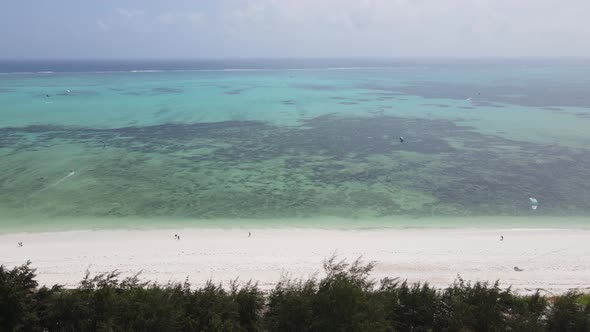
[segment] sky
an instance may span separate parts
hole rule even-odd
[[[533,56],[544,57],[565,56],[590,57],[590,1],[586,0],[282,0],[99,0],[0,0],[0,58],[115,59],[127,58],[146,59],[168,58],[377,57],[507,57]]]

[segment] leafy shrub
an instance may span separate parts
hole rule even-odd
[[[381,287],[380,291],[385,305],[386,317],[393,329],[401,331],[428,331],[432,330],[438,308],[440,304],[439,295],[435,289],[426,284],[416,284],[410,285],[405,281],[400,284],[396,279],[384,279],[381,283]]]
[[[438,319],[435,325],[436,329],[443,331],[495,331],[502,330],[507,324],[507,317],[509,313],[510,300],[512,296],[510,289],[504,290],[500,289],[498,281],[491,285],[486,282],[477,282],[473,285],[460,279],[441,293],[441,303],[437,315]]]
[[[27,261],[24,265],[8,270],[0,265],[0,331],[27,331],[36,329],[39,320],[36,308],[36,298],[35,294],[38,284],[35,280],[35,269],[30,268],[31,262]]]
[[[557,297],[550,307],[547,321],[548,331],[577,332],[585,332],[590,331],[590,305],[584,305],[577,303],[579,296],[574,292],[569,292],[567,294]]]
[[[210,281],[200,288],[193,289],[188,282],[161,284],[140,281],[139,276],[122,279],[117,271],[90,277],[88,273],[76,289],[66,289],[58,285],[39,288],[30,262],[9,270],[0,265],[0,331],[146,331],[403,331],[518,331],[527,332],[558,331],[590,331],[590,306],[588,296],[572,292],[549,300],[538,293],[521,297],[508,289],[500,289],[498,282],[491,284],[478,282],[473,284],[460,279],[446,289],[438,290],[426,284],[413,284],[389,278],[384,279],[378,284],[368,277],[375,263],[363,263],[360,259],[350,264],[332,257],[324,262],[325,277],[320,279],[296,280],[284,278],[266,294],[261,291],[256,283],[249,282],[241,286],[234,280],[227,289]]]

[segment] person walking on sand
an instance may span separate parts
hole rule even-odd
[[[249,232],[248,236],[250,239],[251,235],[251,232]]]
[[[504,239],[503,235],[501,235],[500,240],[501,241],[505,240]]]

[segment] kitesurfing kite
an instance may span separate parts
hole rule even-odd
[[[531,204],[531,208],[534,210],[538,209],[537,208],[538,203],[537,199],[530,197],[529,198]]]

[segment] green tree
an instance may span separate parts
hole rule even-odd
[[[88,273],[76,289],[66,289],[58,285],[38,288],[30,262],[9,270],[0,265],[0,331],[39,331],[45,329],[52,331],[243,331],[415,331],[500,331],[541,332],[545,331],[590,332],[590,297],[572,292],[554,298],[549,301],[538,293],[526,296],[514,295],[510,289],[500,289],[499,284],[478,283],[472,284],[460,279],[442,291],[432,288],[427,284],[410,284],[393,279],[383,279],[378,289],[369,277],[375,263],[364,264],[360,259],[350,264],[332,257],[324,262],[325,277],[320,279],[312,278],[306,281],[284,278],[266,296],[253,281],[240,286],[236,280],[225,288],[210,281],[200,288],[193,289],[188,282],[161,284],[141,281],[137,275],[121,280],[117,271],[101,274],[91,277]]]
[[[364,265],[360,258],[350,265],[344,261],[336,261],[336,257],[334,256],[324,262],[324,269],[327,276],[320,281],[312,303],[312,309],[314,314],[311,327],[311,331],[380,331],[388,329],[384,316],[378,314],[383,312],[374,308],[376,304],[372,295],[374,284],[369,278],[369,274],[375,265],[374,261]]]
[[[264,304],[264,297],[261,290],[259,289],[257,284],[251,282],[251,281],[240,287],[237,286],[237,280],[230,285],[231,295],[237,306],[240,326],[245,331],[253,332],[262,330],[262,312]]]
[[[590,331],[590,305],[585,305],[577,303],[579,295],[574,292],[569,292],[567,294],[557,297],[552,305],[551,305],[547,319],[548,331],[575,332],[586,332]]]
[[[435,330],[444,331],[476,331],[480,332],[493,331],[504,331],[507,326],[506,318],[509,313],[510,299],[512,296],[510,289],[505,290],[501,290],[497,281],[491,286],[486,282],[477,282],[474,284],[466,283],[464,280],[460,279],[443,291],[438,312],[436,313]]]
[[[398,283],[396,279],[384,279],[381,283],[381,291],[385,305],[385,309],[388,321],[393,329],[401,331],[430,331],[433,327],[435,316],[439,302],[439,297],[435,289],[430,288],[428,284],[414,284],[410,286],[407,282]]]
[[[36,293],[38,284],[35,279],[35,269],[31,268],[31,262],[28,261],[24,264],[8,271],[3,265],[0,265],[0,331],[31,331],[39,329],[39,318],[36,311]]]
[[[545,330],[545,317],[548,303],[546,299],[537,292],[529,296],[512,296],[510,300],[511,303],[507,320],[509,329],[513,331],[526,332],[540,332]]]
[[[317,282],[314,277],[306,281],[283,278],[268,295],[267,311],[265,315],[265,326],[270,331],[302,332],[309,331],[313,320],[313,312],[312,303],[317,291]]]
[[[231,294],[226,291],[221,285],[216,285],[210,280],[204,287],[193,292],[186,292],[189,297],[185,308],[186,315],[183,326],[183,330],[188,331],[244,331],[239,323],[240,316],[237,303],[232,299]]]

